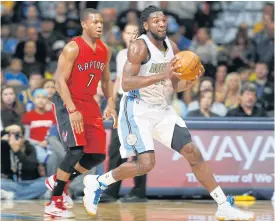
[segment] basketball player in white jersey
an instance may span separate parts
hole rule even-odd
[[[174,55],[179,52],[178,47],[166,37],[166,31],[167,21],[165,16],[161,10],[154,6],[150,6],[143,11],[140,18],[140,37],[132,43],[128,51],[127,60],[124,67],[122,79],[122,87],[125,93],[121,101],[120,107],[118,132],[121,144],[120,152],[122,157],[126,158],[130,156],[137,155],[137,160],[125,163],[101,176],[91,175],[87,175],[84,179],[84,183],[85,187],[84,191],[85,195],[83,199],[86,209],[89,214],[96,214],[99,198],[108,185],[118,181],[147,173],[152,170],[155,164],[154,144],[153,138],[183,155],[189,163],[197,179],[209,192],[212,197],[218,204],[218,209],[215,215],[218,220],[250,220],[254,217],[253,213],[242,211],[234,207],[232,197],[227,198],[216,182],[212,172],[204,160],[200,151],[191,140],[191,136],[187,128],[185,123],[166,102],[163,92],[163,85],[166,80],[171,80],[174,90],[180,92],[192,86],[194,82],[190,82],[182,80],[178,80],[176,70],[179,67],[173,67],[177,59]]]
[[[126,47],[118,52],[116,59],[116,63],[117,73],[116,80],[114,84],[113,96],[113,100],[116,101],[116,110],[118,114],[119,112],[121,98],[123,97],[123,90],[121,86],[121,79],[123,71],[123,67],[127,60],[127,55],[128,49],[131,43],[137,38],[138,34],[138,25],[134,24],[126,24],[123,30],[122,35],[123,40],[125,43]],[[114,169],[123,163],[127,161],[127,159],[122,159],[119,150],[121,145],[120,144],[118,133],[116,128],[112,130],[111,137],[111,142],[108,151],[109,160],[108,163],[108,169],[110,170]],[[146,173],[144,176],[138,176],[134,177],[134,188],[126,195],[119,200],[122,202],[146,202],[145,194],[146,190],[145,191],[146,185]],[[108,187],[103,194],[101,198],[100,202],[115,202],[119,196],[120,187],[122,182],[116,182]]]

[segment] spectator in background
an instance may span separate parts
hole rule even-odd
[[[198,2],[198,9],[195,15],[195,18],[196,24],[199,28],[203,27],[207,28],[211,28],[213,27],[213,23],[215,18],[215,12],[214,14],[212,10],[211,12],[211,3],[213,2],[206,1],[204,2]]]
[[[265,111],[261,108],[259,108],[255,105],[256,103],[257,98],[256,95],[256,86],[251,83],[248,82],[244,84],[241,90],[240,98],[240,104],[238,107],[228,111],[227,116],[228,117],[265,117],[267,116]]]
[[[233,73],[228,74],[225,81],[225,88],[224,99],[224,103],[227,108],[227,109],[231,109],[236,108],[239,104],[239,98],[241,87],[241,82],[240,75],[237,73],[233,72]]]
[[[50,18],[43,18],[41,22],[41,35],[43,38],[45,42],[46,46],[48,50],[47,57],[50,57],[50,59],[53,55],[52,48],[55,42],[59,40],[63,40],[64,38],[65,37],[56,30],[54,30],[54,20]]]
[[[227,75],[228,71],[228,69],[227,65],[223,64],[219,64],[221,65],[218,65],[216,73],[215,90],[215,100],[218,102],[223,103],[224,99],[223,94],[224,96],[225,91],[224,82],[225,84],[225,79]]]
[[[24,45],[24,49],[23,66],[23,71],[26,75],[28,77],[30,76],[31,72],[35,71],[34,70],[44,74],[44,64],[43,64],[37,60],[35,55],[37,52],[37,50],[36,45],[34,41],[27,41]]]
[[[194,52],[200,57],[201,61],[204,65],[211,64],[209,65],[216,66],[217,64],[217,55],[218,51],[217,46],[212,40],[210,37],[210,34],[208,29],[206,28],[199,28],[196,35],[191,44],[190,49],[190,50]]]
[[[268,112],[274,110],[274,84],[268,80],[267,76],[268,74],[268,68],[266,64],[262,62],[258,62],[256,65],[255,69],[256,75],[256,79],[254,83],[256,87],[257,96],[258,100]]]
[[[199,110],[200,106],[199,105],[199,96],[200,92],[206,90],[210,90],[215,91],[215,87],[213,79],[209,77],[202,77],[200,80],[198,88],[198,92],[196,98],[196,100],[192,101],[188,106],[188,112]],[[211,109],[211,111],[216,114],[220,116],[225,116],[227,112],[227,109],[223,103],[217,102],[216,101],[212,104]]]
[[[43,79],[42,75],[38,72],[32,72],[29,78],[29,87],[25,90],[22,91],[19,95],[19,101],[24,105],[25,109],[27,112],[31,111],[34,107],[33,100],[34,100],[33,96],[34,90],[40,88],[42,84],[43,80]]]
[[[36,158],[36,153],[35,149],[29,142],[24,139],[24,135],[23,130],[19,125],[13,125],[6,128],[1,133],[1,198],[12,200],[13,199],[19,200],[23,200],[36,199],[40,197],[45,193],[47,189],[45,185],[45,177],[40,177],[38,171],[38,164]],[[3,140],[3,135],[8,134],[7,140]]]
[[[66,28],[65,33],[66,31],[66,36],[69,40],[70,39],[76,36],[81,35],[81,31],[82,31],[80,26],[79,24],[79,20],[75,19],[71,19],[73,18],[69,19],[68,18],[66,25],[67,23]]]
[[[18,40],[13,37],[11,33],[11,29],[12,25],[10,24],[2,24],[1,27],[1,45],[2,51],[3,51],[8,54],[11,55],[15,52],[16,47]]]
[[[126,16],[127,24],[138,25],[139,17],[140,14],[139,11],[134,10],[132,9],[131,11],[131,9],[127,12]]]
[[[76,4],[77,4],[76,2],[72,1],[68,1],[67,3],[68,11],[67,16],[69,19],[78,20],[79,16],[79,11]]]
[[[14,58],[13,58],[11,62],[10,68],[9,68],[10,70],[5,73],[5,80],[8,85],[15,86],[20,86],[27,87],[28,85],[28,79],[25,74],[21,72],[22,70],[22,62],[20,59]]]
[[[12,20],[13,13],[13,9],[16,3],[13,1],[1,1],[1,24],[7,24],[11,22]]]
[[[120,29],[122,32],[126,24],[138,25],[139,18],[141,13],[138,10],[130,8],[130,9],[125,10],[120,13],[117,18],[117,25]]]
[[[59,3],[56,1],[37,1],[39,9],[43,9],[41,11],[41,17],[53,18],[52,19],[55,17],[56,13],[55,8],[56,10],[56,5]]]
[[[199,92],[199,108],[200,109],[189,112],[187,116],[190,117],[218,117],[220,116],[216,114],[211,111],[211,108],[214,101],[215,100],[214,97],[215,94],[213,90],[206,89]]]
[[[48,111],[52,110],[52,106],[51,102],[52,98],[56,91],[55,85],[55,81],[52,79],[47,79],[49,80],[45,80],[42,86],[48,93],[48,102],[45,108]]]
[[[15,53],[18,43],[19,43],[25,40],[26,36],[26,29],[24,25],[20,24],[18,24],[16,28],[15,35],[15,37],[10,34],[12,25],[2,25],[1,28],[1,32],[2,50],[6,53],[12,55]]]
[[[110,71],[112,72],[116,70],[116,56],[118,53],[122,48],[122,44],[120,31],[119,27],[115,25],[116,21],[116,10],[113,8],[104,8],[101,12],[103,19],[103,27],[104,25],[102,40],[110,47],[112,47],[112,56],[110,62]]]
[[[67,2],[58,2],[56,6],[55,25],[55,30],[60,32],[61,34],[65,36],[66,34],[66,30],[67,12]]]
[[[16,29],[15,38],[17,40],[17,44],[21,42],[26,40],[27,31],[25,26],[22,24],[18,24]],[[15,53],[15,50],[14,51]]]
[[[35,28],[31,27],[27,29],[27,37],[26,41],[22,42],[19,43],[16,48],[15,57],[20,58],[22,61],[24,57],[24,51],[25,45],[28,41],[32,41],[35,42],[36,48],[36,50],[35,57],[37,61],[43,63],[41,64],[45,64],[47,54],[47,50],[44,42],[43,39],[39,39],[38,31]]]
[[[17,100],[16,96],[16,92],[13,87],[7,86],[2,86],[1,91],[1,125],[4,127],[11,126],[9,125],[16,124],[20,124],[21,122],[21,115],[23,112],[23,108],[19,101]]]
[[[101,11],[101,13],[103,18],[104,30],[103,36],[104,42],[106,42],[108,45],[113,46],[120,44],[120,31],[118,27],[118,26],[115,25],[116,17],[116,13],[115,9],[111,8],[106,8]]]
[[[254,38],[253,39],[254,46],[252,52],[253,62],[263,62],[267,64],[269,70],[269,74],[268,79],[273,81],[274,79],[274,17],[268,16],[270,15],[265,15],[264,18],[264,28],[260,33],[256,34]]]
[[[36,6],[34,5],[30,5],[29,7],[28,5],[27,12],[27,16],[26,20],[23,21],[23,23],[27,28],[32,27],[38,30],[39,32],[40,28],[40,25],[39,14]]]
[[[230,54],[231,60],[231,70],[236,71],[239,67],[243,67],[250,66],[251,64],[249,61],[249,57],[251,53],[251,43],[247,33],[243,34],[242,32],[239,32],[236,37],[234,42],[230,50],[231,50]]]
[[[7,68],[10,64],[11,61],[9,60],[11,59],[9,55],[2,51],[1,52],[1,72]],[[3,74],[4,76],[4,73]]]
[[[46,107],[48,100],[48,92],[43,89],[37,89],[34,93],[34,99],[35,109],[23,115],[22,122],[25,127],[25,136],[36,149],[37,157],[38,161],[40,165],[46,166],[47,170],[47,175],[51,175],[55,173],[61,161],[63,156],[59,156],[54,152],[54,147],[50,148],[48,140],[48,136],[50,128],[56,123],[54,115],[52,111],[47,111],[45,107]]]
[[[160,2],[157,4],[161,4],[163,8],[169,12],[171,12],[179,16],[180,22],[179,20],[179,25],[181,26],[185,26],[186,28],[186,35],[185,35],[188,39],[192,39],[194,30],[194,23],[195,15],[198,9],[199,2],[193,1],[188,2],[186,1],[163,1],[165,2]]]
[[[14,9],[13,21],[20,23],[21,22],[25,19],[27,18],[28,10],[29,7],[31,6],[35,6],[37,8],[39,16],[41,14],[41,10],[40,12],[38,5],[38,2],[32,1],[18,1],[15,6]]]
[[[263,8],[262,13],[262,19],[264,20],[264,18],[266,15],[272,17],[274,17],[274,4],[270,3],[266,3]],[[253,28],[253,32],[256,34],[263,31],[264,27],[264,21],[259,22],[257,23],[256,23]]]
[[[176,19],[171,16],[168,16],[168,20],[167,33],[168,37],[177,44],[180,51],[186,50],[190,47],[191,43],[191,40],[187,39],[179,30],[180,27],[179,26],[176,20]]]
[[[251,74],[251,69],[247,68],[240,68],[239,67],[238,72],[240,75],[241,80],[242,84],[242,85],[247,82],[248,82]]]
[[[57,40],[53,45],[51,51],[52,49],[52,54],[50,60],[50,61],[46,67],[45,71],[45,75],[44,73],[46,79],[52,79],[57,68],[58,58],[63,49],[66,44],[67,43],[63,40]]]

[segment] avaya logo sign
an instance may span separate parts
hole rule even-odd
[[[245,138],[242,136],[213,136],[208,146],[204,143],[200,137],[196,135],[192,137],[193,141],[197,146],[200,150],[203,156],[206,161],[210,160],[221,161],[225,159],[231,158],[237,161],[241,161],[245,162],[244,165],[243,170],[249,170],[252,164],[256,161],[262,162],[268,159],[275,157],[274,151],[275,153],[274,136],[259,136],[251,137],[252,141],[252,146],[247,144]],[[183,156],[177,153],[173,155],[173,160],[177,160]]]

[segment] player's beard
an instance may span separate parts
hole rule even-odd
[[[149,31],[154,38],[159,41],[164,41],[166,37],[166,35],[162,37],[162,36],[157,35],[157,34],[150,31]]]

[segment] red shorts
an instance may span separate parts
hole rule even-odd
[[[73,101],[76,106],[77,110],[81,112],[83,116],[84,126],[84,132],[77,134],[70,122],[69,113],[67,109],[64,105],[63,101],[60,96],[56,93],[53,98],[52,104],[57,123],[57,126],[61,140],[66,147],[84,146],[84,153],[99,153],[106,154],[106,133],[104,128],[103,121],[100,110],[98,105],[94,99],[88,101],[74,100]]]

